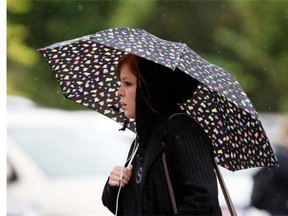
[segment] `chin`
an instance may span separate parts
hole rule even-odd
[[[135,115],[132,115],[128,113],[125,113],[125,117],[129,119],[135,119]]]

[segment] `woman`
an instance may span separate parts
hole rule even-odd
[[[198,82],[179,70],[173,71],[165,67],[129,53],[118,65],[118,73],[121,83],[118,93],[126,118],[135,119],[137,136],[131,147],[125,167],[117,166],[112,170],[104,189],[102,197],[103,203],[113,214],[126,215],[173,215],[173,210],[161,158],[162,152],[165,151],[167,158],[167,162],[178,211],[180,215],[221,215],[218,199],[217,183],[214,171],[214,161],[210,141],[202,128],[179,108],[177,104],[186,100],[192,96],[197,86]],[[136,150],[137,153],[130,166],[126,167],[131,156]],[[120,185],[122,190],[118,195]]]

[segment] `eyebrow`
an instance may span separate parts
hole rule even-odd
[[[121,80],[125,81],[127,80],[131,81],[129,80],[133,81],[131,80],[132,78],[126,76],[121,79]]]
[[[120,81],[123,81],[127,80],[127,77],[121,78],[120,76]]]

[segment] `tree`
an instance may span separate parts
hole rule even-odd
[[[230,3],[235,17],[239,24],[238,26],[232,25],[231,21],[235,23],[235,20],[228,20],[225,24],[218,27],[215,31],[214,38],[217,43],[222,45],[225,49],[225,60],[221,59],[230,69],[238,72],[234,75],[242,82],[256,107],[263,111],[288,111],[288,81],[288,74],[286,69],[288,66],[288,45],[287,41],[288,35],[288,1],[231,1]]]
[[[92,1],[79,0],[75,1],[25,0],[18,1],[14,0],[7,0],[7,90],[8,94],[19,94],[31,98],[40,104],[65,108],[84,108],[79,105],[64,98],[54,76],[45,61],[37,51],[38,48],[57,42],[75,38],[109,28],[125,26],[142,28],[162,38],[185,43],[203,57],[209,61],[225,68],[233,74],[251,99],[258,111],[288,111],[288,88],[287,79],[288,74],[285,70],[288,63],[287,39],[288,13],[286,9],[288,5],[288,1],[226,1],[222,0],[216,1],[146,1],[142,0]]]
[[[56,42],[76,38],[84,35],[91,34],[103,29],[124,25],[133,26],[141,25],[141,22],[153,11],[154,1],[148,2],[131,0],[122,2],[123,1],[55,1],[45,0],[41,1],[23,0],[19,1],[11,0],[7,0],[7,66],[8,70],[7,75],[7,94],[13,94],[22,95],[30,98],[42,105],[53,106],[72,109],[82,109],[83,107],[64,98],[53,74],[49,68],[46,62],[37,51],[37,49]],[[142,9],[144,5],[146,9]]]

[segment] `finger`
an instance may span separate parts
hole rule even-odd
[[[109,186],[115,187],[119,185],[119,173],[113,169],[110,174],[109,177],[109,178],[108,182]]]
[[[108,186],[115,187],[119,187],[119,182],[121,182],[119,179],[115,180],[109,178],[108,184],[110,185]]]
[[[131,177],[132,173],[132,172],[131,168],[127,168],[119,166],[115,166],[117,167],[114,167],[110,174],[108,184],[111,186],[115,187],[119,187],[120,184],[119,181],[121,182],[121,186],[125,186],[129,181]]]
[[[120,179],[118,185],[121,185],[121,187],[124,187],[130,182],[124,179],[121,180]]]
[[[132,174],[132,170],[124,167],[116,167],[111,171],[110,176],[113,180],[117,180],[118,177],[118,179],[121,178],[128,180],[126,181],[130,180]]]
[[[119,179],[119,178],[115,180],[116,179],[111,179],[109,178],[108,184],[113,187],[119,187],[121,184],[121,187],[123,187],[128,184],[129,180],[128,182],[127,180],[122,178],[123,179]]]
[[[131,179],[130,178],[132,174],[132,169],[128,168],[124,168],[122,171],[122,174],[123,178],[127,179]]]
[[[121,176],[121,172],[123,172],[122,168],[120,167],[114,167],[112,171],[110,173],[110,177],[115,177],[113,176],[117,177]]]

